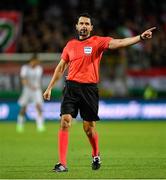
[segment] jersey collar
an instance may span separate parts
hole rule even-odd
[[[84,39],[80,39],[79,36],[77,37],[78,41],[83,41],[88,39],[92,37],[90,36]]]

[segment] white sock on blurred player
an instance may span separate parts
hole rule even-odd
[[[17,130],[18,132],[22,132],[24,127],[24,123],[25,119],[23,115],[18,115],[17,122]]]
[[[43,115],[38,114],[36,118],[37,128],[39,131],[44,131],[45,130],[44,125],[44,120],[42,116]]]
[[[18,115],[17,123],[18,125],[23,127],[25,119],[23,115]]]

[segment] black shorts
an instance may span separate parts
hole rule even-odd
[[[67,80],[66,83],[65,88],[64,86],[63,97],[61,107],[61,115],[66,114],[70,114],[74,119],[77,116],[79,111],[80,111],[80,115],[83,120],[90,121],[95,121],[99,120],[98,113],[98,108],[99,100],[98,89],[97,84],[93,83],[80,83],[73,81],[71,81]]]

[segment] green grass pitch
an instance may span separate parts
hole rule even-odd
[[[124,121],[117,122],[98,122],[97,128],[99,133],[100,146],[100,150],[102,161],[102,166],[100,170],[96,171],[91,171],[91,148],[83,131],[81,122],[74,123],[70,130],[69,148],[68,155],[68,164],[69,172],[65,173],[55,173],[51,171],[54,165],[57,161],[57,134],[59,126],[59,123],[51,122],[47,122],[46,125],[47,131],[43,133],[38,133],[35,127],[35,123],[26,123],[25,127],[25,131],[22,135],[15,132],[15,123],[8,123],[4,122],[0,123],[0,179],[61,179],[74,178],[80,179],[84,178],[87,179],[122,178],[128,178],[132,179],[139,178],[152,178],[157,179],[162,178],[166,178],[166,121],[145,121],[128,121],[124,122]]]

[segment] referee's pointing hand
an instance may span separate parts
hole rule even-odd
[[[156,29],[156,27],[153,27],[145,31],[141,34],[141,38],[145,40],[147,39],[151,39],[152,37],[152,31]]]

